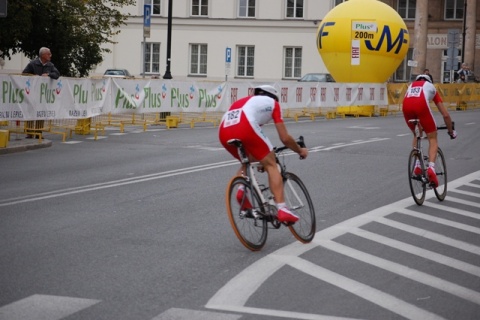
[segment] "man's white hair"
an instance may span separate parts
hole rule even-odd
[[[50,49],[46,47],[41,47],[39,51],[39,56],[42,56],[46,51],[50,51]]]

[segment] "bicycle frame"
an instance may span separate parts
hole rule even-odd
[[[240,161],[245,168],[241,175],[232,177],[227,187],[226,198],[227,213],[232,227],[237,237],[244,246],[253,251],[259,251],[266,242],[269,225],[278,230],[283,225],[287,226],[295,238],[302,243],[310,243],[314,237],[316,228],[316,221],[315,212],[311,198],[306,187],[298,176],[287,171],[282,152],[288,148],[284,146],[279,148],[275,148],[276,163],[283,180],[283,191],[286,205],[298,215],[300,219],[294,223],[280,222],[277,217],[277,209],[274,197],[271,192],[268,181],[258,180],[255,171],[263,172],[261,163],[257,161],[250,161],[239,139],[232,139],[227,142],[236,147],[238,151]],[[306,147],[301,136],[296,142],[301,146]]]
[[[429,158],[423,154],[422,141],[422,139],[426,139],[427,137],[423,135],[423,131],[420,125],[420,123],[418,119],[412,119],[414,120],[409,120],[409,122],[414,124],[415,125],[415,129],[416,145],[414,148],[420,155],[420,159],[422,159],[423,164],[421,164],[422,170],[423,171],[424,171],[426,167],[425,162],[427,162]],[[424,173],[421,177],[423,183],[427,183],[428,181]]]
[[[247,181],[251,186],[251,188],[256,190],[261,202],[257,207],[254,203],[252,204],[254,208],[263,206],[265,213],[254,210],[252,213],[256,219],[261,215],[268,218],[267,220],[277,229],[280,227],[281,223],[276,218],[277,212],[276,203],[268,185],[259,184],[254,171],[261,171],[258,169],[262,167],[261,163],[257,161],[251,162],[246,154],[240,141],[236,140],[233,143],[238,149],[239,156],[242,164],[247,168],[243,175]],[[284,181],[288,182],[285,176],[286,172],[286,167],[284,163],[282,164],[280,160],[280,154],[288,148],[284,146],[274,149],[277,166]],[[297,143],[304,146],[303,137],[300,137]],[[302,202],[299,196],[295,193],[295,197],[300,204]],[[253,199],[251,200],[255,201],[257,200]]]
[[[413,197],[417,205],[422,205],[425,199],[425,195],[426,189],[433,189],[438,200],[443,201],[446,195],[447,189],[447,173],[445,159],[442,150],[438,146],[435,162],[435,171],[438,181],[438,186],[434,186],[429,180],[427,174],[427,170],[429,166],[428,162],[433,160],[423,153],[422,144],[422,139],[428,138],[422,135],[423,133],[419,119],[413,119],[408,122],[415,125],[414,133],[415,131],[416,144],[410,153],[409,160],[408,169],[410,189]],[[420,162],[421,173],[417,171],[418,166],[417,161]],[[447,129],[446,126],[441,126],[436,129]]]
[[[259,170],[262,166],[259,162],[247,162],[246,164],[247,172],[243,175],[250,184],[252,188],[256,190],[260,198],[261,204],[265,208],[265,212],[272,216],[276,216],[276,207],[275,202],[273,196],[269,191],[268,195],[268,198],[265,198],[265,192],[270,190],[268,186],[261,185],[259,184],[255,174],[255,170]],[[257,218],[259,214],[263,214],[254,210],[253,215]],[[252,205],[256,208],[255,204]],[[260,187],[263,186],[263,188]]]

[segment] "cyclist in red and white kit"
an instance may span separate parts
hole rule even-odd
[[[290,211],[287,207],[285,203],[283,191],[283,181],[277,165],[272,143],[264,133],[262,129],[263,125],[273,120],[279,137],[281,142],[295,152],[299,154],[302,159],[306,158],[308,154],[308,150],[299,146],[288,132],[284,123],[282,116],[282,111],[279,102],[277,90],[273,87],[269,85],[262,85],[254,88],[254,95],[243,98],[236,101],[225,114],[219,127],[219,140],[225,148],[231,155],[239,160],[238,150],[235,146],[229,145],[226,142],[231,139],[240,139],[251,161],[259,161],[268,175],[269,186],[271,191],[274,196],[278,211],[277,217],[279,221],[292,223],[298,221],[299,217]],[[244,190],[240,190],[236,197],[241,201]],[[240,175],[244,169],[243,164],[237,173]]]
[[[402,108],[405,120],[414,135],[413,146],[416,147],[415,126],[407,121],[414,119],[420,119],[420,128],[426,133],[429,144],[428,157],[429,155],[429,164],[427,174],[429,181],[433,183],[435,187],[439,186],[434,167],[438,149],[437,132],[437,126],[431,109],[429,103],[433,100],[442,116],[447,127],[448,133],[453,140],[457,135],[455,130],[453,130],[452,121],[448,111],[444,106],[441,98],[431,81],[429,75],[422,74],[417,76],[415,81],[410,84],[405,95]],[[420,163],[416,163],[414,173],[418,175],[422,174]]]

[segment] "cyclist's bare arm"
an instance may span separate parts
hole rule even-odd
[[[280,123],[276,123],[275,125],[280,139],[282,143],[293,151],[299,154],[302,159],[306,158],[308,154],[308,149],[306,148],[302,148],[298,145],[293,137],[289,134],[287,129],[284,123]]]
[[[447,125],[448,134],[451,135],[454,133],[453,123],[452,122],[451,117],[448,111],[444,105],[443,102],[438,102],[440,103],[436,103],[436,105],[439,111],[443,117],[446,127]]]

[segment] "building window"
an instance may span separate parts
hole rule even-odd
[[[192,9],[191,7],[192,12],[191,16],[208,16],[208,0],[192,0]]]
[[[445,0],[445,19],[463,19],[464,15],[464,1],[466,0]]]
[[[154,15],[160,15],[161,13],[161,0],[144,0],[144,4],[146,5],[150,5],[151,7],[151,14]]]
[[[146,74],[159,74],[160,72],[160,43],[151,43],[147,42],[146,44],[145,42],[145,54],[144,59],[145,63],[144,68]]]
[[[413,49],[411,48],[410,47],[405,58],[395,72],[394,77],[394,81],[397,82],[409,82],[411,77],[411,67],[408,66],[408,60],[412,60],[413,54]]]
[[[398,12],[400,16],[404,19],[415,19],[416,4],[416,0],[398,0]]]
[[[286,3],[286,17],[289,18],[303,18],[303,6],[304,1],[302,0],[287,0]]]
[[[190,44],[190,75],[207,75],[207,44]]]
[[[237,76],[242,77],[254,77],[254,54],[255,50],[254,46],[238,46],[237,49]]]
[[[255,11],[256,1],[254,0],[239,0],[239,7],[238,16],[241,17],[246,17],[251,18],[255,17]]]
[[[302,60],[302,48],[294,47],[286,47],[284,50],[284,78],[301,78]]]

